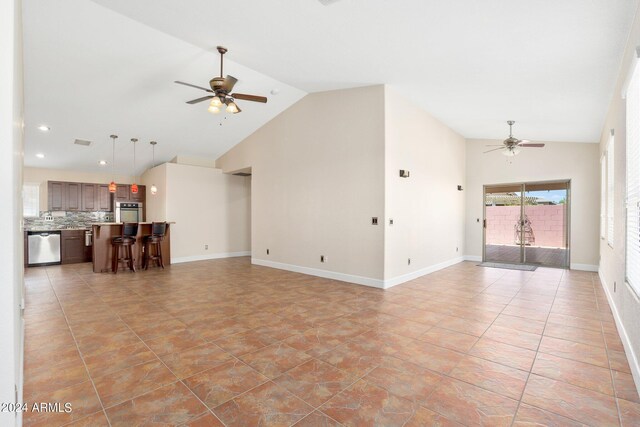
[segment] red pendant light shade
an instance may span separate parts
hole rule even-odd
[[[137,184],[133,183],[131,186],[131,193],[136,194],[138,193],[138,188]]]
[[[116,191],[116,183],[112,181],[109,185],[109,192],[111,193],[115,193]]]

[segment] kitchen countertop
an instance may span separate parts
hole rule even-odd
[[[120,226],[124,224],[121,222],[96,222],[98,223],[93,223],[90,225],[95,226]],[[150,225],[153,223],[151,222],[140,222],[137,224],[142,225]],[[170,224],[175,224],[175,222],[172,222],[168,221],[165,223]]]
[[[64,230],[73,231],[78,231],[80,230],[85,231],[89,231],[91,227],[64,227],[60,228],[54,227],[35,227],[31,228],[25,228],[24,230],[25,232],[34,231],[66,231]]]

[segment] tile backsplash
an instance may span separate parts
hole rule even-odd
[[[98,222],[110,222],[114,221],[114,214],[111,212],[59,212],[41,211],[39,217],[24,217],[24,230],[51,230],[71,228],[91,228],[91,223]]]

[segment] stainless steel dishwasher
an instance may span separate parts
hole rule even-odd
[[[28,266],[51,265],[61,263],[61,233],[58,229],[57,231],[28,231],[27,243],[28,245]]]

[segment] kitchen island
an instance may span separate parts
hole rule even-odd
[[[122,234],[122,227],[123,223],[105,222],[105,223],[92,223],[93,239],[93,243],[92,247],[93,255],[93,271],[96,273],[112,272],[112,238]],[[139,224],[134,251],[135,265],[137,270],[142,267],[143,241],[143,237],[151,234],[152,222],[141,222]],[[162,256],[164,265],[169,265],[171,260],[170,251],[170,233],[171,225],[176,223],[168,221],[164,239],[161,245],[162,249]]]

